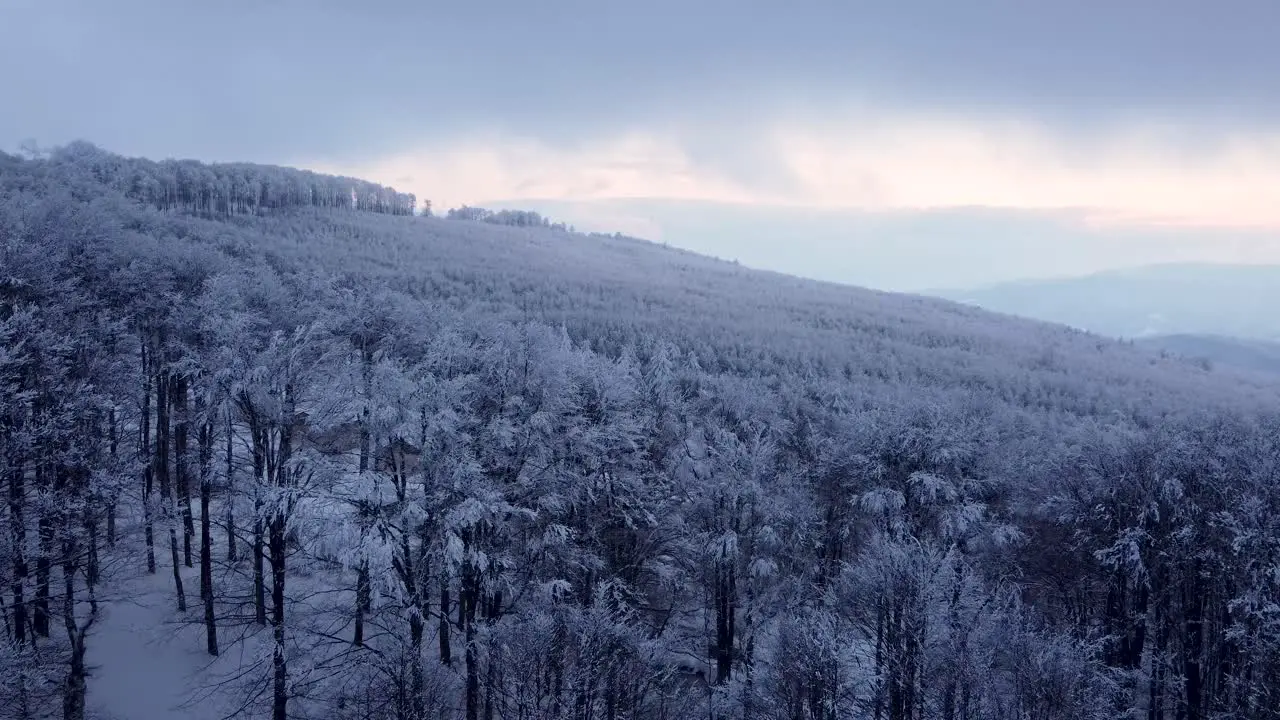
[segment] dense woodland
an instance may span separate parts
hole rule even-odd
[[[360,179],[324,175],[298,169],[240,163],[207,164],[192,160],[170,160],[155,162],[140,158],[126,158],[106,152],[87,142],[77,141],[50,153],[33,147],[27,154],[83,175],[132,200],[151,205],[160,210],[179,211],[210,217],[226,217],[238,214],[260,214],[283,209],[304,207],[345,209],[397,215],[413,215],[417,201],[415,196]],[[430,215],[430,202],[425,200],[425,212]]]
[[[1280,717],[1280,394],[1276,387],[1083,333],[937,301],[786,278],[634,240],[410,215],[410,198],[367,183],[269,167],[142,162],[77,143],[37,158],[0,155],[0,472],[5,496],[0,544],[0,707],[11,717],[85,719],[94,679],[85,659],[101,618],[128,599],[130,573],[170,578],[170,609],[155,622],[197,624],[213,669],[196,693],[227,716],[285,718],[941,720],[1215,720]]]
[[[458,208],[449,209],[446,214],[446,219],[486,222],[491,224],[533,228],[547,228],[555,230],[573,232],[574,229],[561,222],[554,223],[549,219],[534,211],[516,210],[505,209],[496,211],[464,205]]]

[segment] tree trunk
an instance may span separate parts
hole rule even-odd
[[[889,649],[887,661],[889,677],[888,720],[909,720],[906,710],[910,702],[905,699],[906,691],[904,677],[905,666],[904,647],[903,604],[901,599],[895,597],[889,618],[886,644]]]
[[[873,710],[873,720],[881,720],[884,712],[885,688],[885,670],[886,640],[885,636],[886,616],[885,603],[881,598],[877,603],[877,616],[875,650],[875,679]]]
[[[361,418],[359,430],[359,468],[360,472],[365,472],[370,468],[371,448],[371,423],[372,367],[373,355],[371,349],[362,349],[362,358],[363,404],[361,410]]]
[[[85,660],[87,635],[97,615],[95,584],[92,576],[87,577],[85,587],[89,597],[90,613],[84,625],[79,624],[76,612],[76,575],[80,568],[81,548],[77,542],[75,525],[84,519],[64,510],[59,515],[63,540],[61,544],[61,562],[63,581],[63,621],[68,641],[67,670],[63,684],[63,720],[85,720],[87,679]],[[88,504],[88,470],[60,472],[61,491],[65,494],[65,507],[72,507],[80,503]]]
[[[13,615],[14,637],[17,645],[24,645],[27,639],[27,604],[25,596],[25,584],[28,573],[26,558],[25,481],[25,460],[20,453],[10,447],[8,461],[8,504],[12,560],[11,591],[13,599]]]
[[[251,431],[253,435],[253,448],[255,476],[254,493],[254,510],[252,547],[253,553],[253,572],[255,611],[255,618],[258,623],[265,626],[267,622],[265,594],[264,559],[264,531],[262,518],[263,504],[261,495],[265,477],[265,432],[259,428],[256,421],[251,421]]]
[[[89,545],[86,559],[87,563],[85,568],[86,584],[91,587],[96,586],[100,578],[99,534],[97,517],[94,511],[98,509],[86,501],[82,516],[82,523],[89,541]],[[90,598],[92,605],[92,610],[96,613],[98,608],[95,594],[91,594]]]
[[[410,528],[405,527],[399,539],[398,557],[393,561],[408,600],[410,635],[410,673],[409,704],[413,720],[423,720],[425,712],[424,683],[424,674],[422,660],[422,646],[425,627],[425,596],[419,580],[421,569],[415,557]],[[402,466],[395,468],[397,498],[403,505],[407,498],[407,479]]]
[[[358,470],[362,474],[369,470],[371,450],[371,432],[370,428],[372,384],[372,351],[363,347],[361,351],[362,365],[362,400],[361,417],[359,425],[359,461]],[[367,560],[362,560],[357,570],[356,605],[353,644],[361,647],[364,642],[364,620],[370,609],[371,599],[370,577]],[[366,521],[364,503],[359,509],[359,520],[363,528]],[[361,541],[365,541],[365,533],[362,528]]]
[[[234,433],[231,415],[228,411],[226,421],[225,473],[227,486],[225,518],[227,549],[227,561],[233,563],[238,560],[238,556],[235,521],[234,516],[234,503],[236,499],[233,452]]]
[[[195,536],[190,487],[190,473],[187,460],[187,456],[190,421],[188,415],[188,379],[183,374],[173,378],[170,385],[174,420],[173,443],[176,496],[180,506],[183,528],[183,561],[186,567],[193,567],[192,541]]]
[[[168,527],[171,555],[171,563],[177,598],[177,607],[180,612],[186,612],[186,599],[180,570],[181,566],[177,534],[177,525],[169,463],[170,429],[169,397],[170,391],[170,379],[165,371],[161,371],[156,377],[156,413],[155,474],[160,487],[162,514]]]
[[[115,489],[112,489],[111,494],[106,503],[106,541],[109,547],[114,547],[116,540],[116,523],[117,495]],[[115,407],[109,411],[109,451],[113,466],[118,462],[119,427]]]
[[[716,625],[716,684],[724,684],[731,679],[734,646],[734,626],[736,610],[736,581],[734,567],[727,562],[721,562],[716,569],[715,601]]]
[[[953,660],[949,675],[944,681],[943,700],[943,720],[956,720],[959,700],[960,676],[963,667],[964,657],[965,634],[960,627],[960,603],[962,595],[963,577],[963,567],[958,556],[953,559],[953,583],[949,613],[950,650],[953,655]]]
[[[181,612],[185,612],[187,608],[185,593],[181,572],[179,545],[177,535],[176,518],[171,517],[169,531],[172,569],[177,599],[177,609]]]
[[[450,630],[451,624],[449,619],[451,608],[451,600],[448,576],[442,567],[440,578],[439,639],[439,658],[441,663],[446,666],[452,666],[452,661]]]
[[[68,540],[65,544],[64,554],[65,560],[63,572],[64,582],[63,615],[65,627],[70,645],[67,662],[67,670],[63,685],[63,720],[85,720],[87,681],[87,670],[85,664],[87,625],[83,628],[78,625],[75,609],[76,602],[75,585],[76,564],[74,558],[78,551],[73,540]],[[91,611],[90,624],[96,613],[97,602],[91,602]],[[94,595],[90,590],[91,601]]]
[[[63,720],[85,720],[86,698],[87,685],[86,680],[86,669],[84,660],[85,650],[82,638],[76,638],[69,654],[68,667],[63,687]],[[70,622],[74,630],[74,615],[71,616]],[[73,601],[68,600],[65,604],[73,606]],[[68,586],[72,581],[68,580]]]
[[[414,609],[410,616],[410,703],[412,720],[426,720],[424,688],[424,671],[422,659],[422,647],[425,625],[421,611]]]
[[[153,575],[157,570],[155,550],[153,511],[155,506],[154,497],[154,464],[151,459],[152,454],[151,443],[151,400],[152,384],[146,344],[142,345],[142,366],[144,377],[144,390],[141,408],[139,455],[145,462],[143,471],[144,491],[144,531],[148,572]]]
[[[740,660],[743,673],[743,689],[742,704],[744,717],[753,717],[755,708],[754,699],[755,682],[754,673],[756,627],[755,623],[756,595],[753,583],[748,582],[747,593],[747,603],[744,622],[746,630],[745,646]]]
[[[273,516],[269,525],[269,546],[272,575],[272,609],[271,622],[275,646],[273,656],[273,720],[287,720],[287,685],[288,675],[285,651],[285,560],[286,556],[285,537],[285,518],[283,512],[277,511]]]
[[[49,637],[50,629],[50,586],[51,562],[48,556],[50,546],[52,542],[52,526],[46,518],[41,517],[38,523],[38,538],[36,580],[36,590],[33,605],[33,615],[32,624],[35,635],[41,637]]]
[[[459,599],[459,613],[465,642],[464,659],[466,676],[465,681],[465,704],[466,720],[479,720],[480,709],[478,648],[475,627],[476,612],[479,596],[477,571],[469,560],[464,565],[462,586]]]
[[[288,673],[285,640],[286,561],[287,553],[286,541],[287,499],[281,497],[275,499],[268,531],[268,539],[272,577],[272,616],[271,621],[275,646],[273,657],[273,720],[287,720],[288,684]],[[278,425],[279,438],[276,457],[267,456],[267,474],[271,483],[278,493],[284,494],[292,483],[293,470],[290,466],[292,450],[292,421],[294,414],[292,388],[286,384],[283,411]]]
[[[1182,591],[1184,621],[1181,653],[1183,657],[1182,666],[1186,705],[1185,720],[1201,720],[1204,714],[1204,674],[1202,664],[1204,637],[1203,623],[1206,595],[1201,588],[1199,581],[1199,568],[1193,566],[1188,573],[1188,579],[1184,581]]]
[[[206,420],[201,424],[199,440],[200,474],[200,582],[206,632],[206,647],[209,654],[215,656],[219,655],[212,576],[212,546],[210,513],[214,432],[214,427],[211,421]]]
[[[497,685],[497,664],[491,653],[489,660],[486,664],[486,680],[484,688],[484,702],[483,706],[484,710],[483,714],[484,720],[494,720],[496,708],[495,705],[494,690]]]
[[[1165,668],[1166,664],[1165,651],[1167,644],[1166,623],[1163,610],[1164,602],[1157,602],[1154,610],[1152,622],[1154,633],[1150,656],[1151,670],[1150,674],[1148,700],[1148,720],[1164,720],[1165,692]]]
[[[51,508],[37,504],[38,519],[37,524],[38,541],[36,571],[36,589],[33,607],[33,629],[36,636],[48,638],[50,631],[50,600],[51,546],[53,542],[54,529],[50,516]],[[43,448],[38,451],[35,463],[35,480],[37,491],[47,490],[50,481],[46,459],[42,456],[44,452]]]
[[[1134,607],[1127,612],[1130,628],[1126,633],[1125,653],[1122,666],[1128,669],[1135,670],[1140,667],[1146,643],[1147,629],[1147,617],[1150,592],[1145,583],[1140,582],[1135,591],[1135,600]]]
[[[353,645],[358,646],[363,646],[364,640],[364,619],[371,605],[371,586],[367,561],[362,560],[357,570],[356,595],[356,610],[354,622]]]

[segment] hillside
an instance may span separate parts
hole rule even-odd
[[[525,230],[429,218],[402,219],[370,216],[323,217],[302,213],[255,221],[244,239],[284,263],[326,271],[331,269],[468,311],[477,308],[506,318],[531,317],[567,326],[571,334],[612,355],[637,339],[661,337],[697,354],[708,369],[736,375],[765,377],[807,372],[845,384],[848,391],[873,395],[900,390],[976,391],[1011,405],[1081,414],[1183,408],[1183,399],[1170,405],[1170,393],[1194,396],[1209,404],[1272,402],[1275,392],[1204,372],[1198,367],[1070,328],[998,314],[922,296],[888,293],[764,272],[635,239]],[[278,237],[307,238],[306,242],[273,243]],[[254,238],[265,233],[268,244]]]
[[[1138,340],[1137,344],[1150,348],[1178,355],[1211,367],[1217,366],[1254,373],[1280,374],[1280,343],[1261,340],[1252,340],[1214,335],[1177,334],[1154,336]]]
[[[80,143],[41,159],[0,158],[0,444],[7,497],[0,570],[6,624],[0,700],[26,718],[161,717],[384,718],[650,718],[1115,720],[1160,704],[1187,717],[1257,717],[1280,682],[1280,635],[1267,623],[1278,589],[1262,568],[1280,560],[1276,536],[1280,380],[1215,368],[1101,336],[940,300],[803,280],[627,238],[408,215],[405,196],[379,185],[273,167],[129,160]]]
[[[259,253],[278,271],[336,274],[353,283],[373,283],[463,311],[480,311],[508,319],[529,317],[567,326],[571,333],[614,355],[637,337],[663,337],[699,355],[717,371],[756,377],[800,371],[841,380],[858,378],[858,390],[874,394],[901,385],[987,392],[1006,402],[1089,414],[1099,402],[1106,412],[1158,405],[1170,390],[1196,393],[1208,403],[1255,397],[1236,382],[1202,378],[1196,368],[1068,328],[983,311],[926,297],[875,291],[760,271],[633,238],[497,226],[482,223],[364,213],[315,211],[304,207],[273,214],[212,220],[190,215],[152,215],[145,233],[180,236],[194,248],[213,248],[223,253]]]
[[[1266,340],[1280,339],[1280,324],[1272,310],[1280,300],[1280,267],[1216,264],[1168,264],[1109,271],[1075,278],[1016,282],[963,290],[937,291],[935,295],[989,309],[1068,325],[1110,336],[1134,338],[1161,335],[1187,334],[1229,336]]]

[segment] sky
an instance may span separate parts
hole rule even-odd
[[[542,209],[585,229],[626,232],[767,268],[891,289],[956,287],[1165,261],[1280,263],[1280,44],[1280,4],[1271,0],[792,0],[649,0],[643,3],[576,0],[347,1],[317,0],[0,0],[0,148],[13,149],[29,138],[47,146],[82,138],[122,154],[278,163],[364,176],[431,199],[436,209],[464,204]]]

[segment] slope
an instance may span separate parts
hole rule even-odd
[[[1215,404],[1272,402],[1275,391],[1203,370],[1192,363],[1169,358],[1062,326],[1032,321],[923,296],[881,292],[760,271],[635,238],[496,226],[478,222],[288,206],[268,212],[211,218],[196,213],[164,212],[120,200],[114,207],[99,198],[98,205],[116,216],[107,220],[191,254],[212,251],[236,263],[260,257],[281,274],[339,274],[353,284],[374,283],[450,306],[456,310],[507,318],[530,317],[566,326],[572,335],[614,355],[641,338],[665,338],[696,354],[708,369],[731,374],[767,377],[803,373],[853,385],[866,395],[925,390],[975,392],[1005,403],[1083,414],[1131,412],[1138,408],[1176,409],[1173,394]],[[114,179],[135,162],[80,144],[62,163],[59,182],[99,189],[109,198],[123,183]],[[182,161],[189,177],[200,178],[200,164]],[[212,191],[172,191],[175,196],[204,197]],[[19,185],[23,175],[11,169],[4,179]],[[372,184],[377,193],[396,194]]]
[[[188,219],[174,220],[195,235],[259,250],[280,269],[305,268],[317,272],[339,271],[357,282],[373,282],[449,304],[456,309],[514,318],[528,316],[567,326],[571,333],[612,354],[643,337],[664,337],[697,354],[709,370],[740,375],[771,376],[810,373],[852,386],[869,395],[910,390],[972,391],[1007,403],[1084,414],[1149,407],[1172,409],[1174,395],[1215,403],[1273,401],[1274,389],[1259,390],[1256,383],[1205,371],[1195,365],[1063,326],[1023,319],[927,297],[874,291],[761,271],[633,238],[499,227],[470,221],[300,212],[222,223]]]

